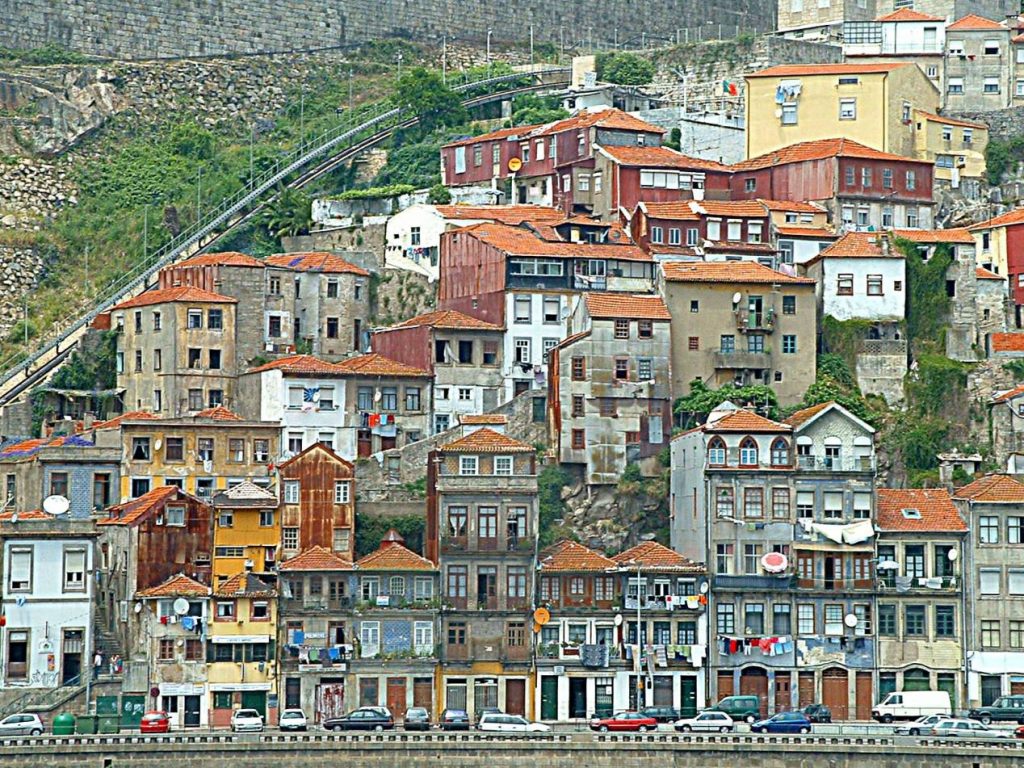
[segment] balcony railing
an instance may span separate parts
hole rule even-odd
[[[716,369],[727,369],[731,370],[742,369],[764,369],[771,367],[771,354],[766,352],[751,352],[736,350],[720,350],[713,350],[713,364]]]
[[[773,308],[769,308],[757,311],[746,309],[737,309],[734,313],[737,328],[741,331],[756,331],[773,332],[775,323],[775,313]]]
[[[532,552],[534,548],[534,541],[530,536],[522,537],[499,536],[495,538],[478,538],[466,536],[449,536],[442,537],[440,547],[442,552],[454,553],[461,552],[504,552],[523,553]]]
[[[776,576],[764,575],[717,575],[713,577],[713,586],[717,589],[738,589],[771,591],[778,590],[789,590],[793,584],[793,574],[784,574]]]
[[[701,603],[698,596],[674,596],[670,602],[664,597],[648,596],[641,601],[640,609],[645,610],[685,610],[700,611],[704,609],[705,605]],[[635,596],[630,595],[623,597],[622,605],[624,610],[637,610],[637,600]]]
[[[797,457],[799,468],[804,471],[835,472],[875,472],[875,456],[829,456],[801,455]]]
[[[299,598],[282,598],[281,603],[281,610],[286,611],[325,612],[350,609],[354,606],[354,600],[350,596],[332,600],[327,598],[306,596]]]
[[[895,575],[890,573],[879,575],[877,582],[879,591],[904,592],[946,592],[959,590],[960,584],[960,578],[956,576],[915,577]]]

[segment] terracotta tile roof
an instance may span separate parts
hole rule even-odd
[[[929,161],[921,161],[873,149],[850,139],[842,138],[831,138],[796,143],[732,165],[734,171],[756,170],[779,165],[819,160],[834,157],[850,157],[864,159],[886,160],[894,162],[913,162],[931,165]]]
[[[93,443],[82,435],[75,434],[52,438],[36,438],[20,441],[6,446],[0,453],[0,460],[7,462],[16,462],[29,459],[45,449],[62,447],[73,448],[84,448],[95,447]]]
[[[993,333],[989,335],[992,352],[1024,352],[1024,333]]]
[[[353,566],[352,562],[336,553],[322,546],[314,546],[281,563],[279,567],[279,571],[308,571],[351,570]]]
[[[561,209],[546,206],[534,205],[503,205],[481,206],[457,204],[453,205],[436,205],[439,214],[446,219],[492,221],[514,225],[529,221],[552,221],[557,222],[563,220],[565,215]]]
[[[570,117],[541,127],[535,131],[534,135],[541,136],[598,126],[609,129],[662,134],[666,133],[665,129],[644,121],[630,114],[616,108],[606,108],[595,110],[589,110],[585,109]]]
[[[759,78],[805,76],[830,76],[860,74],[883,74],[912,64],[905,62],[878,62],[876,63],[850,64],[809,64],[779,65],[745,75],[746,79]]]
[[[729,166],[717,162],[689,156],[663,146],[629,146],[601,145],[601,151],[617,163],[624,166],[640,166],[654,168],[669,168],[685,170],[730,172]]]
[[[612,557],[615,562],[620,565],[640,564],[642,569],[683,571],[687,572],[700,573],[704,572],[704,566],[657,542],[651,541],[639,544]]]
[[[923,117],[929,121],[956,126],[983,129],[987,130],[988,126],[981,123],[962,120],[940,115],[915,108],[914,113]]]
[[[264,487],[255,484],[245,479],[240,483],[229,488],[217,492],[214,497],[219,502],[230,502],[234,501],[247,502],[265,502],[276,506],[278,499],[275,493]]]
[[[974,244],[974,240],[966,228],[951,228],[947,229],[928,230],[900,229],[893,230],[893,234],[898,237],[922,244],[943,243]]]
[[[961,18],[946,26],[946,31],[998,30],[1006,31],[1008,29],[1005,24],[988,19],[975,14],[969,14]]]
[[[878,528],[883,531],[932,532],[962,532],[968,529],[957,510],[948,491],[944,489],[894,489],[878,488],[877,493],[877,512],[876,523]],[[918,512],[904,514],[904,509]]]
[[[248,373],[257,373],[272,370],[280,370],[285,373],[306,375],[310,374],[338,376],[340,373],[335,364],[322,360],[311,355],[302,354],[283,357],[254,368],[250,369]]]
[[[169,578],[159,585],[136,592],[136,598],[191,596],[208,596],[211,592],[211,588],[183,574],[183,572]]]
[[[273,266],[289,268],[298,271],[311,271],[334,274],[351,274],[363,276],[369,276],[369,272],[333,254],[325,252],[308,252],[304,253],[293,253],[272,255],[266,259],[266,263]]]
[[[976,273],[976,279],[992,280],[996,280],[1003,282],[1005,278],[987,269],[978,266],[975,271]]]
[[[230,578],[213,591],[215,596],[222,597],[273,597],[277,594],[273,587],[261,580],[252,573],[241,573]]]
[[[487,133],[463,139],[445,144],[444,147],[452,147],[475,144],[481,142],[520,136],[525,137],[535,130],[544,126],[540,124],[526,125],[503,128]]]
[[[53,517],[40,510],[30,510],[23,512],[17,512],[12,510],[6,512],[0,513],[0,521],[5,522],[11,522],[14,515],[17,515],[19,521],[28,520],[51,520]]]
[[[968,231],[975,231],[1017,224],[1024,222],[1024,207],[1020,207],[968,227]]]
[[[545,572],[603,572],[617,568],[615,561],[576,542],[567,541],[555,547],[539,561],[539,569]]]
[[[594,293],[589,292],[584,294],[587,310],[592,318],[605,319],[632,319],[671,320],[671,315],[664,301],[660,296]]]
[[[828,229],[812,227],[786,226],[776,226],[776,233],[784,237],[804,237],[818,239],[829,239],[834,240],[838,238],[837,233]]]
[[[835,401],[829,401],[799,410],[784,419],[785,423],[789,424],[795,428],[798,428],[815,416],[835,404]]]
[[[820,260],[831,258],[889,258],[899,260],[905,259],[903,253],[896,248],[885,248],[882,243],[885,239],[885,234],[874,232],[848,232],[808,261],[807,264],[815,263]]]
[[[762,284],[815,285],[814,279],[791,276],[769,268],[756,262],[742,261],[731,261],[727,262],[666,262],[661,265],[666,279],[671,282],[724,283],[747,284]]]
[[[686,221],[700,221],[700,216],[691,207],[688,201],[677,201],[673,202],[640,202],[637,207],[643,209],[649,218]]]
[[[758,254],[775,253],[776,249],[769,243],[751,243],[740,241],[719,240],[717,241],[706,241],[705,246],[706,252],[715,253],[715,252],[732,253],[753,253]]]
[[[444,329],[463,330],[488,330],[495,331],[502,330],[501,326],[490,323],[455,310],[439,310],[433,312],[422,314],[389,327],[389,329],[425,326]]]
[[[945,18],[932,16],[919,12],[909,8],[902,8],[894,12],[884,15],[876,17],[875,21],[884,22],[941,21],[945,21]]]
[[[175,486],[160,486],[137,498],[124,503],[112,506],[107,511],[108,516],[97,521],[97,525],[133,525],[141,521],[155,511],[163,506],[180,492]]]
[[[773,421],[746,409],[739,409],[719,419],[713,424],[704,424],[705,432],[747,432],[770,433],[787,433],[792,432],[792,428],[789,424]]]
[[[106,421],[97,422],[92,426],[96,429],[107,429],[120,427],[122,422],[128,420],[155,420],[159,418],[157,415],[147,411],[130,411]]]
[[[377,550],[356,561],[357,570],[376,571],[431,571],[436,570],[436,566],[429,560],[407,548],[400,540],[385,540]]]
[[[337,369],[346,374],[365,376],[405,377],[427,377],[432,376],[429,372],[385,357],[376,353],[372,353],[346,359],[336,364]]]
[[[205,409],[195,414],[194,419],[204,419],[218,421],[243,421],[242,417],[222,405],[219,405],[214,407]]]
[[[472,236],[510,255],[528,256],[602,258],[636,261],[652,261],[651,256],[632,244],[621,245],[559,242],[553,242],[542,240],[527,230],[499,224],[484,223],[471,226],[457,232],[454,236]]]
[[[810,202],[758,199],[758,201],[771,211],[779,211],[804,213],[823,214],[828,212],[821,206]]]
[[[238,252],[222,252],[218,253],[208,253],[195,256],[175,266],[204,266],[209,265],[265,268],[264,262],[249,255]]]
[[[447,452],[482,453],[530,453],[535,451],[533,447],[518,440],[485,427],[475,431],[468,435],[445,445],[440,446],[439,450]]]
[[[1011,502],[1015,503],[1024,502],[1024,484],[1006,475],[990,474],[954,491],[954,498],[985,502]]]
[[[172,288],[151,290],[113,306],[110,311],[175,302],[204,303],[237,303],[237,299],[190,286],[181,286]]]
[[[758,200],[748,200],[726,201],[706,200],[702,201],[691,201],[691,207],[697,212],[712,216],[733,217],[765,217],[769,214],[766,206]]]
[[[1016,398],[1024,394],[1024,383],[1011,389],[996,393],[990,401],[995,404],[1004,403]]]
[[[506,425],[508,422],[508,416],[501,414],[481,414],[477,415],[469,414],[459,416],[459,424],[468,425]]]

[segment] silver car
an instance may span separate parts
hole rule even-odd
[[[931,727],[930,735],[949,738],[972,739],[1011,739],[1015,736],[1012,731],[997,730],[974,720],[958,718],[947,718],[940,720]]]
[[[27,713],[17,713],[9,716],[0,721],[0,738],[7,736],[22,735],[40,735],[44,732],[44,727],[40,718],[37,714]]]
[[[922,716],[913,721],[899,725],[894,727],[894,734],[899,735],[907,735],[916,736],[930,733],[932,727],[939,721],[951,719],[950,715],[931,714]]]

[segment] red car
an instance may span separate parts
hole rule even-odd
[[[1017,739],[1024,739],[1024,724],[1015,729],[1014,734]]]
[[[144,714],[140,723],[140,733],[158,734],[167,733],[170,731],[170,719],[167,713],[163,711],[151,711]]]
[[[618,712],[609,718],[595,718],[591,720],[590,725],[591,730],[603,732],[614,731],[636,731],[643,732],[656,730],[658,724],[656,719],[633,711]]]

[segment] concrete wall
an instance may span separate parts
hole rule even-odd
[[[673,0],[663,3],[636,3],[629,0],[590,0],[568,4],[542,3],[531,0],[493,0],[410,2],[402,0],[350,0],[327,4],[304,0],[145,0],[139,3],[120,0],[0,0],[0,45],[23,49],[53,43],[85,53],[132,58],[195,56],[337,46],[393,36],[440,43],[441,35],[456,29],[461,40],[485,38],[492,28],[495,39],[527,41],[531,24],[536,38],[543,41],[576,40],[587,36],[596,41],[627,40],[645,33],[660,36],[672,29],[721,23],[731,31],[738,25],[767,31],[775,26],[775,6],[768,0],[724,0],[710,6],[697,0]]]

